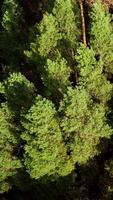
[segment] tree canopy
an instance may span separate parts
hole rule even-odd
[[[105,1],[97,0],[91,1],[79,0],[44,0],[38,1],[28,0],[2,0],[0,3],[0,139],[0,197],[9,200],[10,195],[12,199],[19,200],[27,199],[34,200],[48,200],[103,199],[113,199],[113,172],[112,168],[113,164],[113,58],[113,10],[110,1]]]

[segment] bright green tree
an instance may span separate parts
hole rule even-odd
[[[97,199],[99,198],[90,196],[89,192],[102,168],[101,176],[104,179],[97,178],[96,184],[104,180],[101,199],[105,198],[110,199],[113,192],[111,181],[113,172],[112,168],[113,164],[111,156],[107,163],[104,160],[104,151],[108,153],[109,146],[105,145],[109,140],[112,147],[112,140],[113,130],[109,124],[112,124],[112,102],[113,86],[112,82],[113,66],[113,36],[112,19],[105,7],[103,7],[100,0],[95,0],[90,9],[86,9],[86,1],[83,2],[81,9],[81,1],[71,0],[42,0],[41,3],[37,0],[35,2],[32,0],[27,1],[19,0],[4,0],[1,4],[2,16],[0,13],[0,74],[2,74],[0,86],[0,102],[6,102],[0,104],[0,192],[8,191],[13,185],[21,191],[35,185],[36,190],[41,181],[45,181],[48,189],[47,180],[49,183],[54,180],[54,185],[60,184],[64,186],[61,182],[65,180],[71,194],[68,198],[66,190],[66,199],[79,199]],[[83,35],[86,36],[86,41],[89,41],[88,45],[79,44]],[[86,33],[82,30],[83,26],[83,17],[85,21]],[[67,183],[70,178],[72,185]],[[47,191],[53,191],[52,187]],[[87,24],[87,18],[90,24]],[[105,194],[103,191],[105,187]]]
[[[7,80],[3,82],[2,87],[2,92],[4,95],[12,112],[16,113],[15,115],[26,111],[26,109],[28,109],[33,102],[33,100],[35,96],[36,91],[35,87],[33,83],[30,83],[30,81],[26,79],[26,77],[20,73],[11,73]]]
[[[48,179],[54,179],[60,176],[65,176],[70,173],[73,169],[74,167],[72,162],[69,158],[66,151],[67,151],[64,145],[63,140],[60,129],[57,116],[57,113],[52,102],[46,99],[44,99],[40,96],[36,96],[35,104],[30,108],[27,115],[26,113],[25,119],[22,124],[23,124],[25,130],[22,135],[22,139],[26,141],[25,150],[25,162],[24,162],[28,172],[31,176],[33,178],[37,179],[41,178]]]
[[[71,153],[73,159],[75,163],[77,162],[81,164],[83,164],[87,163],[89,159],[94,157],[96,154],[100,153],[97,147],[101,138],[109,138],[113,131],[112,130],[107,123],[105,115],[106,111],[104,106],[100,104],[94,103],[91,100],[89,95],[86,91],[85,89],[79,88],[74,88],[76,89],[69,88],[69,89],[66,95],[64,95],[64,99],[61,103],[60,111],[62,116],[61,121],[61,125],[63,132],[65,140]]]
[[[76,61],[77,59],[78,64],[77,68],[80,74],[78,84],[83,85],[94,100],[100,101],[100,103],[102,103],[106,104],[106,103],[111,97],[113,89],[112,84],[108,81],[106,77],[103,73],[104,64],[103,61],[97,61],[95,57],[95,53],[93,49],[85,48],[81,45],[77,50]]]
[[[47,88],[47,94],[49,95],[53,95],[57,96],[55,94],[59,93],[63,94],[63,92],[65,92],[67,88],[71,83],[70,84],[69,78],[71,71],[70,67],[68,66],[67,62],[64,58],[60,57],[62,56],[58,53],[57,52],[56,59],[57,60],[53,61],[49,59],[47,59],[47,63],[44,67],[44,73],[42,73],[42,79],[44,84]]]
[[[103,5],[102,4],[100,0],[96,0],[94,4],[93,5],[90,15],[91,24],[90,33],[90,44],[91,46],[94,50],[97,55],[98,58],[103,61],[104,65],[106,71],[110,73],[113,73],[113,47],[113,30],[111,21],[112,19],[110,16],[110,15]]]
[[[34,85],[27,80],[21,73],[13,73],[12,75],[11,73],[7,80],[0,84],[0,89],[1,93],[5,96],[6,102],[7,103],[1,104],[0,111],[0,134],[1,138],[0,147],[0,178],[0,192],[4,192],[11,188],[11,181],[7,180],[10,176],[10,180],[13,176],[16,176],[17,169],[21,167],[21,163],[19,159],[19,153],[21,150],[22,139],[20,137],[22,129],[20,122],[21,115],[27,111],[32,103],[35,96],[35,90],[36,92]]]
[[[77,49],[75,48],[79,45],[78,40],[80,35],[79,22],[78,18],[76,18],[77,14],[79,13],[79,9],[77,5],[76,6],[77,9],[74,10],[74,3],[70,0],[62,1],[56,0],[54,4],[54,7],[51,13],[48,13],[44,14],[42,21],[38,24],[36,25],[35,36],[36,34],[35,39],[33,37],[33,42],[31,42],[30,47],[30,51],[26,51],[26,54],[30,59],[35,60],[38,62],[37,59],[40,56],[38,55],[49,58],[53,58],[55,53],[57,49],[64,54],[65,57],[69,57],[68,53],[72,57],[73,52],[74,50],[73,48]]]
[[[55,3],[53,10],[53,14],[54,14],[58,23],[58,29],[61,34],[64,45],[65,46],[68,48],[71,47],[71,49],[76,47],[78,45],[78,41],[80,34],[80,28],[79,30],[80,22],[80,16],[79,7],[77,3],[75,1],[75,5],[71,0],[56,0]]]

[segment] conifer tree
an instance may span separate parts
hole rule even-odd
[[[91,25],[90,32],[90,42],[91,46],[94,50],[98,58],[103,61],[105,70],[106,71],[109,73],[113,73],[112,64],[113,66],[113,31],[110,14],[108,12],[102,4],[100,0],[96,0],[93,5],[92,8],[92,10],[90,14]]]
[[[75,89],[69,88],[69,89],[66,95],[64,95],[64,99],[61,104],[60,110],[62,118],[61,119],[61,125],[63,132],[64,136],[64,140],[65,140],[71,153],[73,159],[75,163],[78,162],[78,163],[83,164],[87,163],[89,159],[94,157],[96,154],[100,153],[97,147],[96,147],[99,143],[100,138],[109,138],[111,134],[112,136],[112,131],[111,127],[107,124],[105,115],[106,111],[105,106],[94,103],[91,100],[89,95],[86,90],[80,87]]]
[[[13,154],[13,151],[18,142],[17,137],[15,133],[13,125],[12,120],[11,114],[7,106],[5,104],[0,107],[0,143],[0,193],[2,193],[7,191],[12,188],[11,187],[10,183],[8,180],[8,178],[14,175],[21,166],[20,160]]]
[[[4,96],[6,100],[6,103],[2,104],[1,103],[0,114],[0,119],[1,123],[0,124],[0,132],[1,138],[0,147],[1,151],[0,156],[0,186],[0,191],[3,192],[8,190],[11,186],[11,182],[9,180],[8,182],[8,177],[13,177],[17,171],[16,169],[17,169],[21,167],[21,163],[19,159],[18,155],[20,151],[19,149],[21,146],[22,140],[20,137],[22,129],[22,127],[20,123],[20,117],[21,119],[23,113],[25,113],[32,103],[35,96],[35,89],[34,85],[27,80],[21,73],[14,73],[9,76],[9,78],[3,83],[1,83],[0,87],[0,91]]]
[[[32,104],[36,94],[35,95],[36,91],[34,84],[32,83],[30,83],[30,81],[26,79],[26,77],[20,73],[12,73],[8,78],[2,85],[2,92],[4,95],[11,111],[15,113],[15,116],[26,111]]]
[[[100,174],[96,183],[100,183],[100,189],[102,194],[99,198],[112,199],[113,193],[112,185],[113,165],[112,154],[107,159],[103,157],[105,152],[109,153],[109,146],[105,145],[108,140],[112,147],[112,137],[113,133],[112,124],[112,103],[113,85],[112,81],[109,77],[113,75],[113,37],[112,18],[100,0],[95,0],[89,10],[86,1],[68,0],[42,0],[41,2],[30,0],[5,0],[0,2],[0,18],[0,74],[3,73],[0,84],[0,115],[0,193],[8,191],[13,185],[21,190],[25,182],[32,181],[24,188],[29,188],[29,184],[37,189],[39,184],[45,181],[46,184],[57,180],[56,185],[62,180],[65,180],[67,185],[69,177],[73,178],[72,185],[69,182],[69,192],[74,191],[69,197],[66,190],[66,199],[85,199],[98,199],[98,196],[91,197],[89,193],[93,193],[91,187],[95,183],[94,178]],[[90,25],[87,26],[87,14]],[[35,79],[37,83],[34,87]],[[82,40],[83,44],[79,44]],[[97,171],[92,174],[95,169]],[[86,44],[89,39],[88,45]]]
[[[85,85],[84,86],[89,94],[91,95],[94,100],[99,100],[101,104],[102,103],[106,104],[107,102],[111,97],[113,89],[112,84],[108,81],[106,77],[103,73],[104,64],[103,61],[97,61],[95,57],[95,53],[93,49],[85,48],[81,45],[77,50],[77,52],[76,59],[78,63],[77,67],[80,74],[80,75],[79,79],[78,84],[83,85]]]
[[[79,13],[79,9],[77,5],[76,4],[76,8],[74,11],[74,5],[71,0],[62,1],[56,0],[54,4],[54,9],[53,7],[52,13],[48,13],[44,14],[43,18],[39,25],[36,26],[37,31],[35,32],[36,36],[30,46],[30,51],[27,51],[26,54],[31,60],[38,58],[39,56],[40,55],[44,57],[50,58],[54,57],[54,55],[57,49],[64,54],[65,57],[69,57],[68,53],[72,58],[73,48],[77,47],[80,34],[79,23],[79,19],[75,17]]]
[[[64,42],[64,46],[68,47],[67,48],[71,47],[71,49],[77,47],[78,40],[80,35],[80,28],[79,30],[80,24],[79,25],[80,21],[79,16],[80,18],[80,16],[78,4],[75,1],[75,5],[69,0],[65,0],[59,1],[61,0],[56,0],[55,3],[53,10],[53,14],[54,14],[58,23],[58,29],[61,34],[62,38],[62,45]]]
[[[30,108],[27,115],[26,113],[25,119],[22,124],[23,124],[25,130],[23,134],[22,135],[22,139],[26,141],[25,150],[25,165],[31,177],[37,179],[42,178],[45,180],[51,179],[55,179],[60,176],[65,176],[70,173],[73,169],[74,167],[72,162],[69,158],[66,151],[67,151],[64,145],[59,125],[56,111],[52,102],[48,100],[44,99],[40,96],[36,96],[35,104]]]
[[[61,92],[62,94],[65,89],[66,91],[66,87],[70,85],[70,81],[69,80],[73,72],[73,63],[75,63],[74,54],[74,52],[76,52],[77,47],[79,43],[80,32],[79,15],[79,9],[78,4],[74,5],[74,3],[70,0],[63,1],[55,0],[53,10],[49,13],[44,14],[42,21],[38,24],[37,23],[34,32],[34,36],[33,40],[30,45],[30,50],[24,52],[28,58],[28,61],[33,63],[36,65],[36,69],[40,75],[44,85],[47,89],[46,96],[51,95],[53,100],[54,98],[58,99],[58,102],[61,97]],[[56,91],[56,95],[54,95],[55,93],[55,89]]]
[[[0,46],[1,56],[0,54],[1,59],[5,62],[5,65],[7,65],[8,70],[10,65],[10,68],[15,67],[15,64],[17,69],[18,69],[19,62],[23,55],[23,50],[25,47],[25,42],[24,29],[22,29],[22,9],[16,0],[4,0],[2,7],[2,28],[0,34]]]
[[[5,0],[2,7],[3,15],[3,20],[2,24],[4,29],[9,32],[12,31],[13,31],[19,28],[18,25],[20,24],[18,24],[20,13],[19,15],[20,9],[18,5],[16,0]]]
[[[50,95],[54,95],[55,93],[59,93],[59,91],[62,95],[65,90],[66,92],[67,86],[69,86],[71,84],[69,80],[69,75],[70,77],[71,70],[67,63],[67,61],[63,58],[62,57],[59,53],[59,51],[56,55],[56,59],[57,60],[53,61],[49,59],[47,59],[47,63],[44,67],[45,70],[43,74],[42,72],[42,79],[44,84],[47,88],[47,94]]]

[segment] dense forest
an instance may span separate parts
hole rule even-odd
[[[111,0],[11,0],[0,0],[0,200],[113,200],[113,1]]]

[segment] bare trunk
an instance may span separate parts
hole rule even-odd
[[[85,47],[87,46],[86,39],[86,33],[85,20],[84,14],[83,1],[81,0],[79,0],[79,3],[81,12],[82,26],[83,39],[83,43]]]

